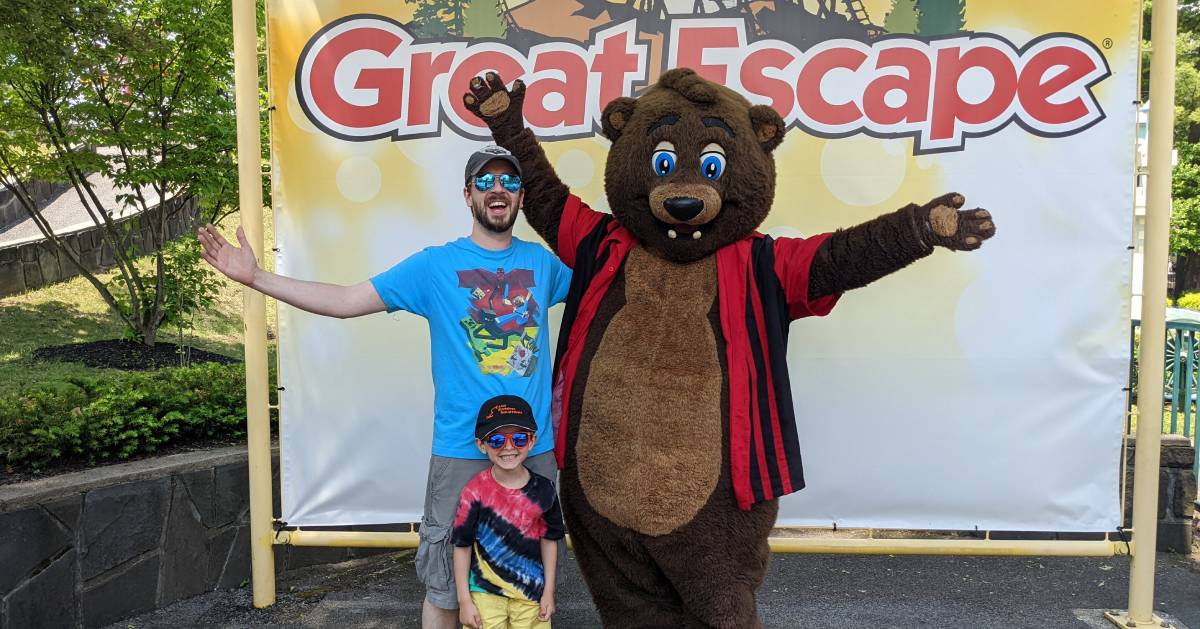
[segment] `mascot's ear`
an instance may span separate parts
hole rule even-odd
[[[753,105],[749,111],[751,125],[765,153],[770,153],[782,142],[786,129],[783,121],[779,114],[772,108],[766,105]]]
[[[609,103],[604,109],[602,115],[602,132],[605,137],[614,142],[618,139],[632,117],[636,102],[635,98],[625,97],[618,97]]]

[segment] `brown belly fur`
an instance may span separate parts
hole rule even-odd
[[[610,321],[590,366],[589,385],[584,395],[575,451],[580,482],[589,502],[597,512],[616,524],[650,535],[664,535],[691,521],[712,493],[721,471],[723,442],[721,397],[722,381],[717,341],[708,316],[714,304],[717,283],[715,256],[685,266],[665,261],[639,247],[631,251],[625,265],[625,304]]]

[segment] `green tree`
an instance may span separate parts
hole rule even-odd
[[[918,21],[917,28],[917,33],[922,36],[933,36],[956,33],[962,31],[965,26],[965,0],[917,0]]]
[[[1183,293],[1195,291],[1200,283],[1200,143],[1176,140],[1178,162],[1172,176],[1172,190],[1173,198],[1169,240],[1169,248],[1174,257],[1175,283],[1170,296],[1177,300]]]
[[[1177,145],[1178,163],[1173,173],[1172,182],[1173,205],[1171,221],[1170,248],[1173,253],[1192,253],[1200,251],[1200,144],[1189,142],[1182,142]]]
[[[1200,42],[1200,1],[1179,2],[1175,76],[1176,88],[1174,141],[1177,157],[1177,163],[1172,176],[1173,209],[1171,219],[1170,250],[1174,257],[1175,283],[1170,296],[1177,298],[1183,293],[1200,289]],[[1150,60],[1153,52],[1150,45],[1152,1],[1144,0],[1142,4],[1143,15],[1141,95],[1143,102],[1149,99]]]
[[[886,15],[883,27],[886,32],[891,33],[915,34],[918,29],[918,19],[917,0],[893,0],[891,11]]]
[[[236,206],[235,129],[232,100],[231,10],[228,0],[9,0],[0,27],[0,176],[0,183],[17,197],[51,244],[89,281],[139,341],[153,346],[158,330],[174,313],[171,291],[179,292],[172,278],[194,277],[191,273],[169,268],[172,260],[185,265],[189,257],[164,253],[170,211],[146,213],[161,200],[172,199],[166,208],[180,208],[197,199],[203,220],[217,221]],[[52,231],[26,186],[34,179],[69,182],[114,257],[117,277],[105,284]],[[147,249],[155,250],[148,268],[137,264],[138,251],[129,224],[115,219],[130,210],[143,212],[142,220],[152,222]],[[119,189],[115,202],[104,195],[95,172],[115,182]],[[173,299],[178,308],[189,301]]]
[[[471,0],[405,0],[406,3],[416,5],[413,20],[418,35],[430,37],[453,36],[464,36],[466,32],[465,28],[466,12]]]

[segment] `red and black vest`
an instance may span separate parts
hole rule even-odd
[[[808,271],[817,249],[829,234],[806,238],[773,238],[756,233],[717,250],[718,296],[721,324],[726,346],[731,478],[740,509],[803,489],[804,483],[786,356],[789,325],[795,318],[826,315],[837,302],[839,294],[808,300]],[[563,262],[574,270],[560,331],[554,377],[554,401],[556,455],[560,469],[564,464],[571,395],[584,344],[600,304],[630,250],[638,243],[634,235],[607,214],[592,210],[571,194],[563,209],[556,250]]]

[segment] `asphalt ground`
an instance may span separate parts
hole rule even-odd
[[[1006,628],[1110,628],[1102,612],[1127,607],[1129,558],[949,557],[774,554],[758,598],[760,615],[767,628]],[[415,576],[411,549],[337,564],[300,569],[278,575],[276,605],[254,610],[249,586],[201,595],[160,610],[110,625],[111,629],[176,629],[180,627],[418,628],[423,591]],[[1155,612],[1180,628],[1200,629],[1200,566],[1194,558],[1159,553],[1156,571]],[[552,618],[555,629],[600,627],[599,620],[572,555],[565,564],[559,579],[558,613]],[[703,561],[702,548],[696,560]]]

